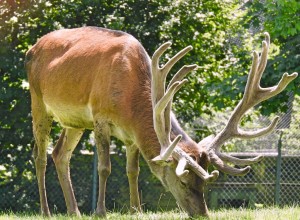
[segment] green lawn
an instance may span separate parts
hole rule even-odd
[[[237,209],[225,210],[211,211],[210,215],[210,219],[215,220],[278,220],[300,220],[300,207],[293,207],[277,208],[273,208],[255,209],[254,210],[246,209]],[[142,220],[173,219],[188,219],[188,215],[177,210],[176,211],[162,212],[155,213],[149,212],[141,214],[135,214],[135,215],[115,213],[108,213],[107,219],[118,220],[132,219],[135,220]],[[38,215],[8,213],[0,213],[0,220],[32,219],[37,220],[42,220],[46,219]],[[80,218],[76,217],[69,217],[65,215],[55,215],[48,219],[53,220],[81,219],[82,220],[95,219],[95,216],[89,216],[85,215]]]

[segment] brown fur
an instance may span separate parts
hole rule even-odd
[[[203,193],[197,177],[191,174],[187,185],[182,185],[180,180],[175,174],[174,168],[161,166],[150,161],[160,153],[160,146],[153,125],[153,120],[151,96],[151,78],[150,59],[143,47],[135,38],[123,32],[91,27],[69,29],[56,31],[44,36],[29,50],[26,56],[26,64],[32,101],[33,121],[35,136],[38,143],[36,161],[43,161],[45,154],[45,141],[41,142],[40,139],[46,140],[50,130],[49,124],[43,122],[49,118],[56,120],[65,128],[59,140],[53,153],[53,157],[57,167],[61,184],[63,189],[69,213],[80,215],[72,189],[68,165],[70,156],[78,141],[67,139],[68,137],[80,138],[84,129],[95,129],[95,136],[97,140],[99,159],[100,192],[97,210],[97,214],[105,216],[105,198],[104,194],[107,178],[110,172],[110,163],[108,154],[109,136],[114,135],[127,144],[131,145],[128,157],[137,160],[138,155],[137,149],[141,152],[154,173],[171,191],[180,204],[192,215],[206,215],[207,211],[203,197]],[[206,167],[206,154],[179,126],[175,116],[172,116],[172,135],[182,134],[183,138],[179,145],[182,149],[192,156],[201,164]],[[44,186],[44,175],[45,169],[40,169],[42,162],[36,162],[37,172],[39,176],[39,186],[41,198],[42,212],[47,215],[49,214]],[[129,180],[136,183],[137,173],[136,163],[128,161]],[[138,195],[131,195],[131,202],[140,210]],[[183,201],[191,202],[195,206],[190,206]],[[131,186],[131,190],[136,193],[135,186]],[[38,124],[42,124],[43,128],[39,129]],[[129,170],[134,170],[134,174]]]

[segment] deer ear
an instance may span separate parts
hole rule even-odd
[[[208,145],[210,145],[214,138],[214,135],[211,135],[206,137],[198,143],[198,147],[201,149],[206,148],[207,150]]]

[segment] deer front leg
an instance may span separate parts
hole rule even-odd
[[[67,128],[69,129],[64,129],[56,145],[52,155],[56,168],[60,184],[62,188],[69,216],[70,215],[75,215],[80,216],[80,214],[74,194],[70,177],[70,169],[69,164],[71,157],[72,153],[79,141],[83,133],[83,129],[71,129]]]
[[[131,213],[137,212],[141,212],[141,208],[139,196],[138,187],[139,164],[139,152],[138,148],[134,145],[130,145],[132,146],[127,147],[126,151],[127,163],[127,167],[126,165],[128,179],[129,183],[130,193],[130,209]]]
[[[97,120],[94,125],[95,139],[97,147],[98,161],[99,186],[99,192],[97,206],[96,211],[96,215],[100,216],[101,217],[105,217],[106,215],[105,197],[107,180],[111,172],[110,151],[110,129],[108,124],[107,123],[100,120]]]

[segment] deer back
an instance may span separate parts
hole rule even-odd
[[[142,46],[135,38],[130,35],[120,31],[114,31],[102,28],[85,27],[85,28],[58,30],[44,36],[30,49],[26,55],[26,63],[31,92],[33,97],[36,97],[44,103],[48,112],[54,116],[54,118],[64,126],[68,127],[93,128],[93,121],[95,117],[100,116],[109,119],[112,123],[130,130],[136,130],[137,124],[141,123],[141,118],[149,118],[149,123],[152,123],[151,92],[150,86],[151,82],[150,67],[150,59]]]

